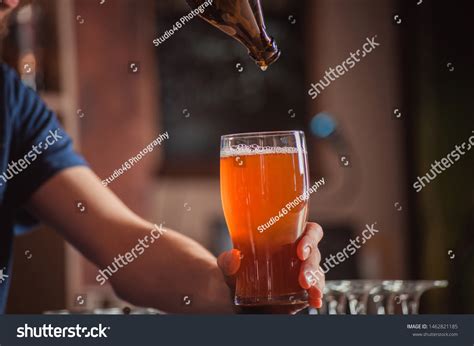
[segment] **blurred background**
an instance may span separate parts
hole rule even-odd
[[[221,207],[219,185],[219,136],[229,133],[297,129],[304,131],[308,140],[311,181],[324,177],[327,184],[311,197],[309,219],[320,223],[326,232],[321,248],[323,258],[344,248],[350,239],[360,234],[366,225],[376,223],[379,232],[352,257],[329,272],[326,279],[447,279],[450,287],[423,295],[421,313],[474,313],[474,227],[473,152],[469,152],[417,194],[412,184],[429,170],[431,165],[470,137],[474,131],[472,85],[474,79],[471,12],[466,1],[449,5],[432,1],[358,0],[262,0],[268,33],[275,38],[282,51],[281,59],[264,73],[248,58],[246,48],[196,17],[157,48],[151,43],[190,10],[184,1],[153,0],[37,0],[13,16],[9,36],[1,42],[0,55],[54,109],[97,175],[103,180],[165,130],[171,138],[108,186],[136,212],[156,223],[162,223],[192,237],[217,254],[231,246]],[[66,244],[53,230],[45,228],[16,238],[13,277],[7,313],[40,313],[47,310],[122,306],[109,288],[96,284],[97,269]],[[380,46],[343,76],[330,84],[314,101],[308,94],[310,84],[323,78],[326,70],[341,63],[374,35]],[[321,122],[335,124],[335,131],[327,137],[321,135]]]

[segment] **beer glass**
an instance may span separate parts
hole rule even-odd
[[[304,230],[307,218],[309,180],[308,175],[307,153],[304,133],[300,131],[285,131],[283,132],[266,132],[225,135],[221,137],[220,172],[221,196],[226,222],[230,232],[234,248],[240,251],[241,265],[237,274],[236,291],[234,301],[236,305],[251,306],[269,306],[299,304],[305,304],[308,298],[305,290],[299,285],[298,278],[301,262],[297,257],[296,246]]]

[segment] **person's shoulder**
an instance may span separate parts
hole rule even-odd
[[[10,81],[14,81],[18,79],[18,76],[15,70],[9,66],[5,63],[4,62],[0,62],[0,74],[2,77],[4,83]]]
[[[22,82],[21,78],[15,69],[3,62],[0,62],[0,96],[4,102],[9,110],[17,109],[29,101],[34,99],[34,91]]]
[[[33,90],[22,82],[21,78],[13,68],[4,63],[0,62],[0,104],[2,104],[1,114],[2,118],[9,119],[15,124],[20,124],[22,120],[30,118],[34,111],[40,109],[38,106],[39,100]]]
[[[0,61],[0,84],[1,82],[0,88],[4,90],[2,93],[3,97],[9,100],[13,98],[17,98],[19,93],[23,86],[20,78],[15,70],[11,67],[5,63]]]
[[[16,73],[13,69],[6,64],[0,61],[0,104],[2,104],[1,111],[0,109],[0,114],[3,118],[10,114],[11,104],[12,95],[14,95]]]

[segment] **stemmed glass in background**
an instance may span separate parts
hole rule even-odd
[[[443,288],[449,286],[446,280],[379,280],[337,280],[335,281],[327,281],[325,290],[323,307],[317,312],[320,314],[346,314],[347,304],[349,308],[349,313],[354,315],[367,314],[370,302],[374,304],[374,312],[377,314],[394,314],[399,311],[405,315],[418,314],[421,296],[427,291],[434,288]],[[399,304],[400,308],[396,308]]]
[[[386,291],[389,292],[390,297],[387,301],[386,305],[388,314],[394,314],[396,309],[395,308],[394,302],[401,305],[401,311],[403,315],[419,314],[419,304],[422,294],[431,289],[436,288],[444,288],[448,286],[448,282],[445,280],[394,280],[392,281],[388,280],[383,282],[383,286]]]
[[[326,284],[326,290],[325,297],[327,301],[327,310],[328,314],[336,315],[339,314],[346,314],[347,299],[346,295],[349,289],[350,285],[350,281],[346,280],[342,280],[340,281],[328,281]]]
[[[350,280],[349,283],[349,288],[346,294],[348,299],[349,305],[349,310],[351,315],[367,314],[367,307],[369,295],[376,289],[381,286],[381,281],[377,280]]]

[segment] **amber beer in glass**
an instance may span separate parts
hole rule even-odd
[[[241,265],[237,275],[235,304],[247,306],[268,306],[298,304],[304,304],[307,300],[307,293],[299,286],[298,278],[301,262],[297,257],[296,246],[303,232],[307,217],[308,199],[305,198],[298,203],[288,204],[307,192],[309,183],[306,145],[303,131],[286,131],[284,132],[268,132],[225,135],[221,139],[220,178],[223,209],[234,247],[241,252]]]

